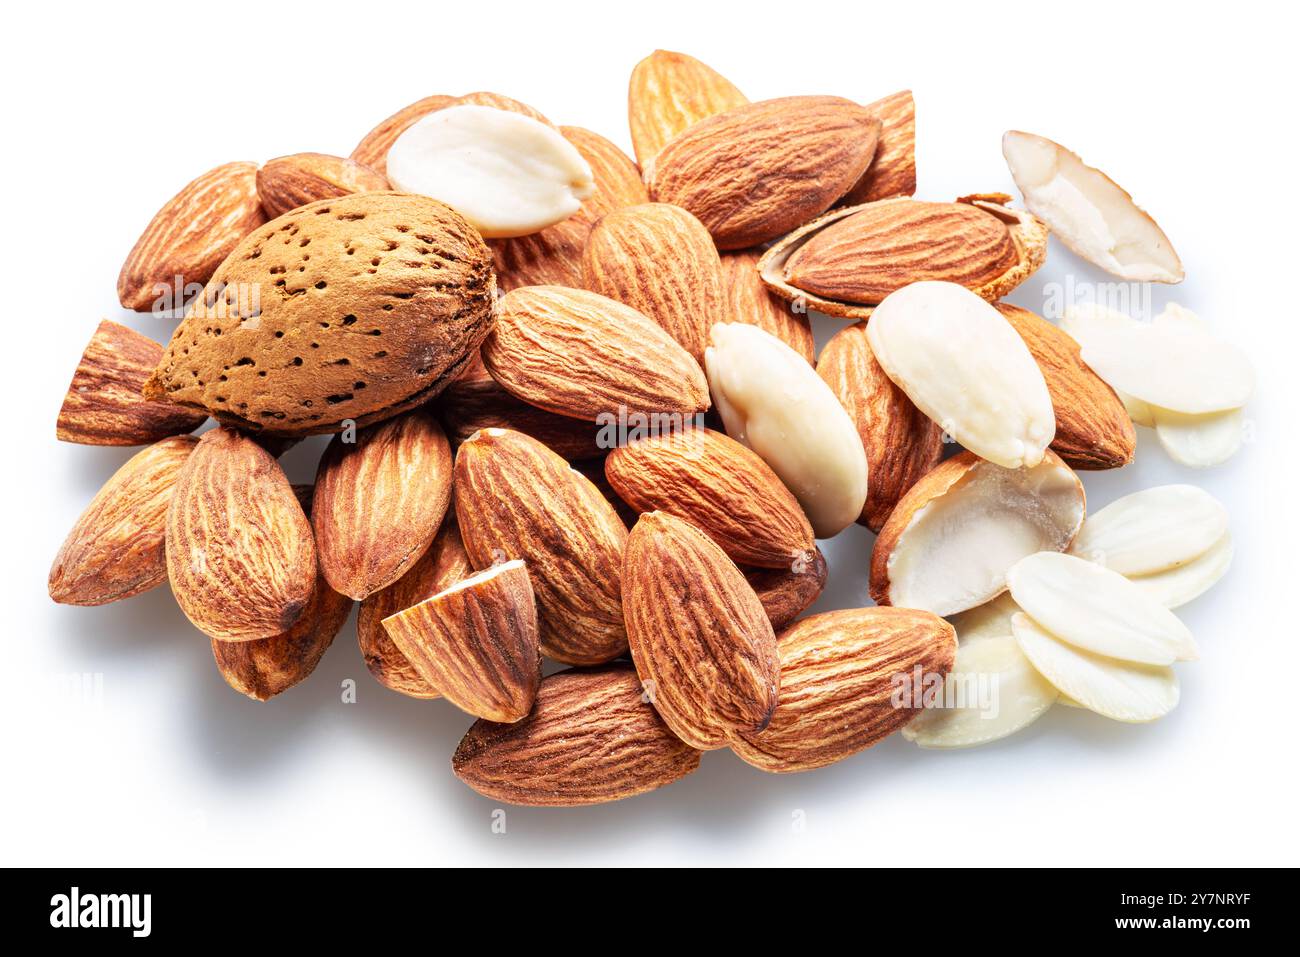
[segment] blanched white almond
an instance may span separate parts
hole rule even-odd
[[[1075,556],[1051,552],[1041,552],[1021,560],[1006,575],[1012,597],[1035,622],[1056,637],[1080,649],[1129,662],[1158,665],[1197,658],[1197,648],[1189,631],[1176,616],[1119,573]]]
[[[772,335],[753,325],[721,322],[712,327],[711,344],[705,351],[706,371],[713,399],[730,436],[748,446],[767,462],[795,496],[806,513],[818,539],[832,536],[857,520],[866,498],[868,475],[866,455],[858,431],[832,391],[803,357]]]
[[[1082,650],[1058,639],[1022,613],[1013,618],[1013,632],[1022,651],[1036,670],[1059,690],[1071,706],[1082,707],[1114,720],[1129,722],[1147,722],[1168,714],[1177,705],[1180,694],[1178,680],[1173,670],[1166,666],[1143,665],[1120,661]]]
[[[1224,536],[1228,527],[1228,512],[1211,494],[1195,486],[1179,484],[1149,488],[1123,497],[1088,516],[1069,552],[1127,576],[1151,574],[1190,562],[1202,555]]]
[[[1005,592],[992,600],[963,612],[948,616],[948,622],[954,626],[960,646],[991,638],[999,638],[1011,635],[1011,618],[1021,610],[1009,593]]]
[[[923,748],[942,749],[964,748],[987,743],[1009,736],[1032,723],[1048,710],[1058,698],[1057,689],[1037,672],[1021,650],[1011,633],[959,646],[952,671],[946,676],[943,707],[926,708],[902,730],[903,736]]]
[[[1076,535],[1085,515],[1084,490],[1075,473],[1050,451],[1038,465],[1022,469],[1005,469],[966,451],[943,462],[920,479],[898,503],[878,535],[872,555],[870,591],[877,603],[925,610],[942,615],[955,614],[989,602],[1006,588],[1006,571],[1025,557],[1044,550],[1065,550]]]
[[[1170,609],[1178,607],[1191,601],[1212,587],[1227,571],[1231,564],[1234,550],[1230,533],[1226,533],[1215,545],[1191,562],[1158,573],[1130,577],[1131,581],[1159,603]]]
[[[414,123],[397,138],[387,155],[387,177],[396,190],[430,196],[457,210],[486,238],[504,238],[532,234],[572,216],[594,189],[593,171],[577,149],[554,128],[521,113],[477,105],[462,105],[439,110]]]
[[[1012,130],[1003,136],[1003,154],[1028,209],[1047,223],[1053,233],[1076,254],[1107,271],[1128,280],[1176,283],[1184,278],[1183,266],[1167,237],[1154,220],[1134,203],[1132,197],[1102,172],[1083,163],[1077,155],[1045,137]]]
[[[1124,405],[1134,424],[1154,429],[1155,423],[1152,407],[1142,401],[1119,390],[1114,390]]]
[[[963,446],[988,460],[1008,468],[1037,465],[1055,434],[1055,417],[1044,377],[1021,337],[994,307],[963,287],[952,283],[929,281],[910,284],[888,295],[876,308],[867,327],[869,341],[880,365],[916,406]]]

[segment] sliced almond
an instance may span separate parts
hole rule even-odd
[[[960,644],[964,645],[990,638],[996,638],[1011,634],[1011,618],[1021,610],[1009,593],[1004,592],[993,600],[966,611],[947,616],[950,623],[954,626]]]
[[[1090,653],[1058,639],[1025,615],[1020,613],[1013,620],[1014,635],[1022,651],[1037,671],[1067,697],[1071,706],[1080,706],[1114,720],[1137,723],[1151,721],[1164,716],[1176,707],[1180,696],[1178,679],[1171,668],[1130,663]]]
[[[1191,601],[1212,587],[1227,571],[1231,564],[1234,550],[1230,533],[1226,533],[1215,545],[1195,559],[1187,563],[1156,573],[1131,577],[1131,581],[1166,608],[1176,608]]]
[[[1179,484],[1153,487],[1122,497],[1089,516],[1070,550],[1071,554],[1084,558],[1127,576],[1151,574],[1189,563],[1206,552],[1226,534],[1228,527],[1228,512],[1211,494],[1195,486]]]
[[[1244,413],[1240,408],[1219,412],[1190,415],[1152,407],[1155,430],[1162,447],[1174,462],[1192,468],[1208,468],[1224,463],[1238,451],[1244,440],[1246,428]]]
[[[1134,203],[1130,195],[1099,170],[1084,164],[1076,154],[1041,136],[1011,130],[1003,136],[1003,154],[1030,211],[1048,223],[1053,233],[1078,255],[1110,273],[1132,281],[1179,282],[1184,278],[1183,266],[1167,237],[1154,220]]]
[[[1178,660],[1194,660],[1198,654],[1193,636],[1178,618],[1138,587],[1118,573],[1074,556],[1042,551],[1021,560],[1007,572],[1007,582],[1013,598],[1036,623],[1060,640],[1096,654],[1142,664],[1167,665]]]

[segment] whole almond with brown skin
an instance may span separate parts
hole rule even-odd
[[[567,671],[542,679],[532,713],[513,725],[477,720],[459,744],[452,759],[453,773],[477,792],[495,800],[515,805],[574,806],[598,804],[627,798],[667,785],[696,770],[701,754],[676,738],[644,697],[641,684],[631,666],[613,665],[604,668]]]
[[[700,363],[713,325],[728,319],[720,258],[709,232],[692,214],[677,206],[660,203],[649,203],[613,211],[596,223],[588,237],[583,257],[583,283],[587,289],[624,303],[658,323]]]
[[[682,519],[704,532],[736,563],[785,569],[816,547],[810,523],[791,492],[759,455],[722,433],[699,427],[641,440],[611,451],[605,461],[605,474],[619,496],[640,512],[662,511]]]
[[[794,305],[773,294],[762,280],[757,269],[761,250],[741,250],[721,253],[724,293],[728,298],[728,321],[752,324],[777,337],[813,364],[816,357],[814,338],[806,310],[796,313]]]
[[[1056,415],[1056,433],[1050,447],[1068,464],[1076,469],[1091,470],[1118,468],[1130,463],[1135,455],[1136,435],[1132,420],[1115,391],[1083,362],[1079,345],[1070,335],[1031,311],[1005,303],[994,303],[996,307],[1020,335],[1042,371]]]
[[[57,439],[81,444],[122,446],[148,444],[168,436],[194,431],[208,416],[164,403],[147,401],[140,391],[163,354],[163,346],[146,336],[118,323],[104,320],[99,325],[83,353],[58,415]]]
[[[429,547],[447,511],[451,490],[452,456],[447,438],[429,410],[418,409],[358,431],[353,442],[345,432],[335,436],[321,460],[317,474],[312,520],[322,572],[334,589],[359,601],[399,579]]]
[[[452,104],[456,98],[448,95],[433,95],[412,103],[381,122],[368,133],[351,153],[350,158],[382,175],[386,175],[386,159],[388,151],[399,136],[418,120],[429,114]]]
[[[500,300],[497,324],[482,347],[482,358],[491,376],[512,394],[526,402],[558,414],[594,422],[599,415],[667,413],[689,415],[709,408],[708,386],[699,364],[658,324],[628,306],[592,292],[553,286],[514,289]]]
[[[455,463],[455,505],[462,538],[473,565],[481,570],[503,560],[526,560],[539,611],[541,648],[547,656],[571,664],[594,664],[608,661],[627,651],[620,586],[623,551],[628,532],[615,511],[595,487],[541,443],[521,433],[487,429],[461,445]]]
[[[639,676],[655,709],[678,737],[703,751],[723,747],[734,733],[758,732],[768,725],[777,701],[780,678],[775,635],[763,607],[740,571],[713,541],[694,526],[660,511],[642,515],[628,538],[623,565],[624,614],[630,650]]]
[[[698,122],[667,144],[643,171],[652,200],[678,205],[692,212],[708,229],[720,249],[739,249],[759,245],[782,235],[819,215],[847,192],[867,169],[875,153],[880,123],[867,109],[846,99],[826,96],[803,96],[764,101],[743,106]]]
[[[252,439],[224,426],[205,432],[179,475],[166,519],[166,563],[173,594],[190,621],[212,639],[239,641],[270,637],[291,629],[311,599],[317,580],[317,558],[310,524],[278,462]]]
[[[449,513],[432,545],[401,578],[386,588],[369,596],[359,607],[357,622],[358,643],[369,672],[381,683],[392,690],[414,698],[429,699],[441,696],[397,647],[382,626],[383,619],[418,604],[473,574],[474,570],[460,536],[454,513]]]
[[[878,532],[901,497],[942,459],[944,450],[942,430],[913,404],[906,394],[892,382],[876,360],[866,334],[866,322],[860,322],[835,334],[822,350],[817,362],[817,372],[837,396],[857,428],[872,469],[867,498],[859,523]]]
[[[828,578],[828,566],[820,549],[814,549],[811,555],[794,560],[787,568],[744,568],[745,577],[757,595],[774,629],[780,631],[796,619],[815,602],[824,589]]]
[[[643,168],[672,139],[701,120],[748,103],[747,98],[729,81],[699,60],[684,54],[657,49],[634,67],[629,83],[628,113],[631,136],[637,161]]]
[[[523,719],[532,708],[541,676],[536,609],[524,562],[512,561],[485,570],[416,605],[385,619],[382,624],[390,637],[423,678],[460,709],[481,719],[508,723]]]
[[[640,511],[632,506],[619,495],[608,480],[605,471],[605,458],[595,458],[571,462],[572,467],[590,481],[615,510],[621,520],[629,531],[640,517]]]
[[[171,288],[180,275],[182,285],[205,284],[240,241],[266,221],[256,190],[257,163],[235,162],[216,167],[186,185],[157,212],[131,250],[121,270],[117,285],[118,299],[124,308],[137,311],[148,310],[160,295],[154,287],[160,284]]]
[[[354,160],[320,153],[306,152],[269,160],[257,173],[257,187],[259,198],[268,218],[275,218],[286,212],[319,200],[333,198],[360,192],[390,189],[385,176]]]
[[[51,567],[48,584],[50,598],[59,603],[81,605],[101,605],[138,594],[165,582],[167,574],[164,546],[167,511],[181,470],[198,441],[186,435],[164,439],[135,454],[105,483],[71,529]]]
[[[871,746],[904,726],[918,713],[923,688],[911,688],[915,706],[896,707],[893,701],[899,676],[911,676],[918,667],[923,675],[944,675],[951,670],[956,649],[956,637],[952,626],[938,616],[912,609],[872,607],[828,612],[801,620],[778,636],[781,665],[781,696],[771,722],[765,731],[738,736],[732,743],[733,750],[746,762],[765,771],[788,772],[809,770],[831,764]]]
[[[911,90],[904,90],[868,104],[866,108],[881,120],[882,125],[875,157],[867,171],[843,201],[847,205],[857,205],[891,197],[913,195],[916,188],[915,143],[915,105]]]

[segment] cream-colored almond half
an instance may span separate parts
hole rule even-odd
[[[1165,607],[1172,609],[1192,601],[1208,590],[1226,574],[1232,562],[1234,550],[1230,533],[1225,532],[1224,536],[1207,551],[1192,561],[1160,572],[1129,578],[1132,582]]]
[[[1004,738],[1030,725],[1049,710],[1058,697],[1058,690],[1034,668],[1009,630],[1004,634],[961,646],[957,650],[952,671],[945,677],[944,698],[939,707],[928,707],[901,731],[905,738],[926,749],[950,749],[972,747]]]
[[[992,638],[999,638],[1011,634],[1011,618],[1021,610],[1009,593],[1004,592],[993,600],[971,609],[948,616],[948,622],[954,626],[960,644],[964,645]]]
[[[1078,255],[1110,273],[1132,281],[1179,282],[1185,277],[1183,267],[1169,240],[1154,220],[1134,203],[1130,195],[1099,170],[1084,164],[1076,154],[1041,136],[1011,130],[1003,136],[1003,154],[1028,209],[1048,224],[1052,232]]]
[[[1011,595],[1028,616],[1056,637],[1086,651],[1129,662],[1164,666],[1178,660],[1194,660],[1198,654],[1194,639],[1184,624],[1170,611],[1119,573],[1075,556],[1052,552],[1041,552],[1021,560],[1006,574]]]
[[[1036,670],[1068,698],[1071,706],[1081,707],[1115,720],[1134,723],[1147,722],[1163,717],[1176,707],[1180,694],[1178,680],[1172,668],[1128,663],[1085,651],[1058,639],[1025,615],[1021,614],[1012,619],[1015,637],[1022,651]]]
[[[908,395],[912,402],[964,447],[999,465],[1012,468],[1037,465],[1055,434],[1055,415],[1043,374],[1019,334],[994,307],[958,284],[928,281],[911,284],[890,294],[876,308],[866,330],[873,350],[885,373]]]
[[[705,351],[706,369],[712,397],[730,435],[762,457],[794,495],[806,513],[818,538],[829,538],[854,522],[861,512],[867,495],[868,466],[860,435],[833,392],[801,355],[764,330],[743,323],[718,323],[711,330],[711,343]]]
[[[387,154],[387,177],[399,191],[426,195],[443,202],[460,213],[487,239],[530,235],[574,215],[595,189],[591,168],[578,151],[557,129],[523,114],[485,106],[465,105],[442,109],[419,120],[400,135]]]
[[[1072,554],[1104,566],[1126,576],[1150,574],[1188,563],[1204,553],[1223,537],[1228,528],[1228,512],[1212,495],[1196,486],[1177,484],[1149,488],[1123,497],[1088,516],[1070,550]]]

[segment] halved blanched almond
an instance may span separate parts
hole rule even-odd
[[[1084,519],[1085,493],[1077,476],[1052,452],[1039,465],[1024,469],[1005,469],[965,452],[945,461],[921,478],[897,505],[876,540],[871,563],[870,593],[878,604],[922,609],[941,615],[954,614],[987,603],[1005,589],[1007,570],[1025,557],[1046,549],[1067,549]]]
[[[1228,516],[1225,508],[1209,493],[1195,486],[1178,484],[1153,487],[1120,498],[1088,517],[1070,549],[1071,554],[1084,558],[1127,576],[1151,574],[1188,563],[1202,555],[1224,536],[1228,528]]]
[[[1069,699],[1068,704],[1085,708],[1114,720],[1136,723],[1152,721],[1169,713],[1178,704],[1180,693],[1178,680],[1172,668],[1131,663],[1088,652],[1061,641],[1022,613],[1013,618],[1013,630],[1019,646],[1036,670]]]
[[[1055,415],[1044,376],[1022,338],[994,307],[960,285],[946,282],[918,282],[891,293],[876,309],[866,331],[879,365],[916,405],[964,447],[996,464],[1011,468],[1038,465],[1055,434]]]
[[[1178,618],[1137,586],[1118,573],[1075,556],[1042,551],[1019,561],[1006,575],[1012,597],[1036,623],[1056,637],[1086,651],[1129,662],[1164,666],[1178,660],[1194,660],[1198,654],[1193,636]]]
[[[1230,532],[1225,535],[1208,550],[1190,562],[1159,572],[1129,578],[1132,582],[1165,607],[1172,609],[1187,603],[1198,597],[1215,584],[1227,571],[1231,564],[1234,551]]]
[[[1184,278],[1183,267],[1167,236],[1149,215],[1139,208],[1127,193],[1102,172],[1083,163],[1077,155],[1045,137],[1012,130],[1003,136],[1003,154],[1028,209],[1046,222],[1057,237],[1076,254],[1107,271],[1128,280],[1176,283]]]
[[[1036,670],[1020,649],[1016,640],[1010,632],[985,640],[959,645],[952,670],[945,678],[943,700],[934,707],[928,707],[901,731],[903,736],[923,748],[936,749],[964,748],[988,743],[1011,735],[1032,723],[1049,710],[1058,697],[1058,690]]]
[[[1004,592],[991,601],[965,611],[948,616],[949,623],[953,625],[958,637],[959,644],[964,645],[991,638],[999,638],[1011,634],[1011,618],[1022,611],[1008,592]]]

